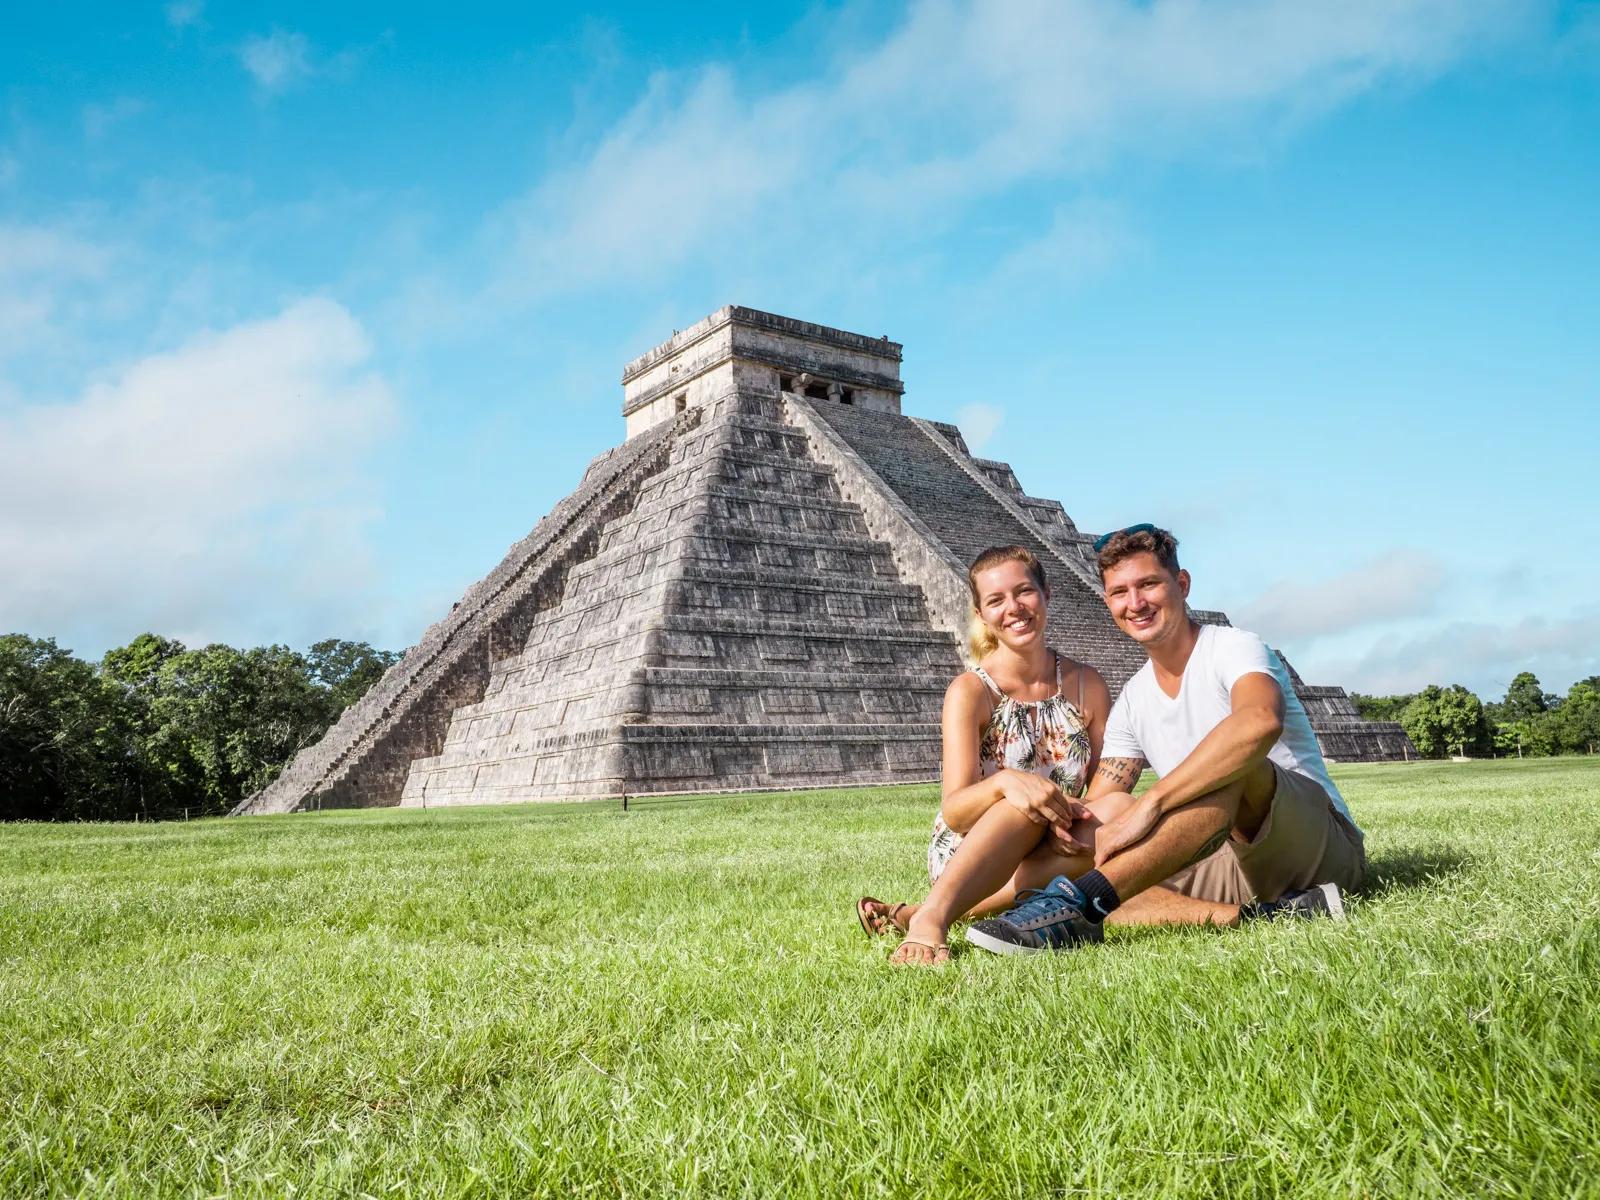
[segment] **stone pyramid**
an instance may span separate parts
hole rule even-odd
[[[744,308],[726,307],[627,365],[623,377],[627,441],[593,461],[579,485],[356,704],[273,783],[234,810],[255,814],[328,806],[441,805],[638,794],[933,780],[939,773],[939,712],[944,686],[961,665],[968,606],[964,567],[984,546],[1023,543],[1040,556],[1052,581],[1051,640],[1098,667],[1116,693],[1144,657],[1114,626],[1100,598],[1090,545],[1059,503],[1025,495],[1007,464],[973,457],[956,427],[901,414],[901,345]],[[1329,759],[1391,759],[1414,754],[1398,726],[1361,721],[1342,688],[1309,688],[1293,677]],[[1200,621],[1225,622],[1221,613],[1195,612]]]

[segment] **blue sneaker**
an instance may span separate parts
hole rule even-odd
[[[1068,948],[1086,942],[1102,942],[1104,934],[1100,925],[1088,920],[1083,914],[1086,901],[1081,891],[1064,876],[1058,876],[1043,890],[1025,890],[1019,894],[1016,906],[1000,916],[976,922],[966,930],[966,940],[983,949],[999,954],[1014,954]]]

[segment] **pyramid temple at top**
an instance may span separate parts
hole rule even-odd
[[[1099,669],[1116,694],[1144,657],[1114,625],[1102,600],[1090,542],[1056,501],[1028,496],[1007,464],[973,457],[956,427],[902,414],[899,344],[740,307],[725,307],[630,363],[622,373],[627,440],[592,462],[579,485],[313,746],[235,812],[264,813],[330,806],[441,805],[656,793],[935,780],[939,774],[941,694],[962,663],[969,611],[965,566],[986,546],[1021,543],[1041,558],[1051,582],[1050,642]],[[1308,686],[1289,670],[1329,760],[1379,760],[1415,755],[1399,726],[1362,720],[1342,688]],[[1222,613],[1194,611],[1201,622],[1226,622]]]

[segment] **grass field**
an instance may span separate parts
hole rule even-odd
[[[892,971],[851,913],[858,893],[905,898],[918,891],[932,788],[648,801],[627,812],[599,805],[333,814],[132,826],[0,826],[0,1195],[780,1194],[813,1195],[1600,1195],[1600,759],[1534,762],[1344,767],[1336,775],[1368,833],[1374,885],[1346,923],[1114,934],[1103,947],[1013,960],[962,952],[945,971]]]

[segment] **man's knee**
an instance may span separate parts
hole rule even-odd
[[[1233,829],[1233,820],[1228,810],[1218,806],[1215,821],[1201,828],[1203,832],[1208,829],[1204,840],[1177,870],[1183,870],[1207,859],[1226,844]]]
[[[1240,840],[1247,842],[1253,840],[1262,827],[1271,811],[1277,788],[1277,769],[1270,759],[1264,759],[1238,783],[1239,790],[1234,826]]]
[[[1243,808],[1245,787],[1243,781],[1236,781],[1197,798],[1178,812],[1187,809],[1194,824],[1190,830],[1190,837],[1198,839],[1195,850],[1178,869],[1184,869],[1208,858],[1224,845],[1235,828]]]

